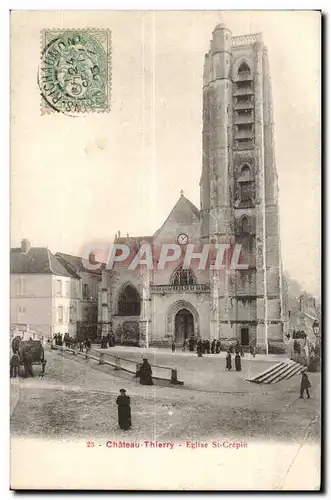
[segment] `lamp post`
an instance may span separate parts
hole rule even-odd
[[[320,343],[320,328],[319,323],[316,319],[313,324],[313,331],[316,337],[316,342],[319,343]]]

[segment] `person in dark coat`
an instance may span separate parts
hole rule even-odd
[[[236,371],[241,371],[241,357],[238,352],[235,357],[235,365]]]
[[[211,353],[211,349],[210,340],[207,339],[206,342],[206,350],[207,354],[210,354]]]
[[[228,350],[226,358],[226,368],[229,372],[232,368],[232,361],[231,354],[230,350]]]
[[[144,358],[141,366],[137,374],[140,378],[140,384],[143,385],[153,385],[152,374],[152,369],[147,359],[148,358]]]
[[[10,363],[10,377],[17,377],[19,374],[20,356],[16,353],[12,355]]]
[[[216,341],[214,338],[211,344],[211,353],[214,354],[215,354]]]
[[[120,394],[117,398],[116,403],[118,406],[118,423],[119,427],[123,430],[127,430],[131,427],[132,423],[131,420],[131,416],[130,397],[126,395],[126,390],[124,389],[120,389]]]
[[[221,351],[221,344],[220,340],[217,340],[216,343],[216,354],[219,354]]]
[[[200,338],[197,343],[197,349],[196,347],[198,357],[202,357],[203,353],[203,342]]]
[[[239,354],[241,350],[241,346],[240,345],[238,340],[235,346],[235,354]]]
[[[32,366],[32,356],[30,352],[25,352],[24,355],[24,363],[25,377],[26,379],[29,375],[32,377],[34,376]]]
[[[306,391],[307,397],[307,399],[310,399],[309,388],[311,387],[311,383],[310,382],[306,371],[305,370],[302,374],[301,384],[300,389],[300,398],[304,398],[304,391]]]
[[[194,351],[194,344],[195,342],[193,337],[190,337],[189,342],[189,349],[191,352]]]
[[[175,352],[176,350],[176,346],[174,340],[172,342],[172,352]]]
[[[240,346],[240,353],[241,357],[244,357],[244,351],[243,346]]]

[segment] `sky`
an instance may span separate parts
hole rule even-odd
[[[54,252],[80,254],[85,246],[95,242],[111,243],[118,229],[124,235],[151,235],[161,226],[180,195],[180,189],[198,208],[200,204],[199,184],[202,160],[202,79],[204,55],[208,50],[213,28],[220,22],[226,23],[233,36],[261,32],[268,49],[274,109],[276,163],[279,179],[280,230],[283,268],[309,292],[320,296],[320,18],[318,12],[272,11],[73,11],[15,11],[11,17],[11,246],[18,246],[22,238],[28,238],[34,246],[47,246]],[[59,112],[41,116],[37,75],[40,62],[40,30],[55,28],[109,28],[112,32],[112,95],[110,112],[71,118]]]

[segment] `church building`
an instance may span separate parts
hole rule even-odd
[[[261,33],[233,37],[226,25],[220,24],[214,29],[209,50],[205,56],[203,76],[203,91],[202,170],[200,184],[200,210],[182,194],[162,226],[150,237],[123,237],[117,235],[114,242],[128,245],[134,253],[145,243],[158,250],[162,244],[176,243],[184,249],[190,243],[201,249],[204,244],[241,245],[240,262],[245,263],[245,269],[231,269],[228,265],[223,269],[199,268],[198,262],[188,269],[183,268],[183,260],[168,262],[164,270],[151,270],[142,265],[131,271],[126,262],[116,262],[111,270],[103,270],[99,296],[98,321],[102,335],[114,332],[117,343],[155,346],[169,345],[173,338],[178,345],[191,336],[207,339],[220,339],[224,349],[238,340],[244,346],[256,345],[257,352],[282,352],[284,348],[283,331],[282,267],[280,249],[277,175],[275,161],[272,101],[267,49],[263,43]]]

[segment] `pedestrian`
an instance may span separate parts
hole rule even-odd
[[[250,347],[250,353],[254,358],[255,356],[255,347],[256,346],[252,345]]]
[[[241,371],[241,357],[238,352],[235,356],[235,365],[236,371]]]
[[[226,368],[229,372],[232,368],[232,363],[231,354],[230,350],[227,351],[226,362]]]
[[[203,342],[200,338],[197,343],[197,349],[196,347],[198,357],[202,357],[203,355]]]
[[[240,341],[237,341],[235,347],[235,354],[239,354],[241,349],[239,342]]]
[[[126,390],[124,389],[120,389],[120,394],[117,398],[116,403],[118,406],[118,424],[121,429],[126,431],[132,426],[131,417],[130,396],[126,395]]]
[[[183,347],[182,349],[184,353],[188,347],[188,340],[189,339],[185,338],[183,343]]]
[[[214,354],[215,354],[216,340],[217,339],[213,339],[212,343],[211,344],[211,353]]]
[[[174,353],[176,351],[176,347],[175,342],[176,341],[172,340],[172,352]]]
[[[84,348],[84,345],[82,341],[81,341],[79,345],[80,352],[82,353]]]
[[[143,385],[153,385],[152,374],[152,369],[147,359],[148,358],[144,358],[141,366],[137,374],[140,378],[140,384]]]
[[[190,352],[194,351],[194,344],[195,342],[194,337],[190,337],[189,342],[189,351],[192,351]]]
[[[242,344],[240,347],[240,356],[243,357],[244,357],[244,350]]]
[[[221,344],[220,340],[217,340],[216,343],[216,354],[219,354],[221,351]]]
[[[28,351],[23,354],[24,367],[25,373],[25,378],[28,378],[29,374],[32,378],[34,376],[32,366],[32,354]]]
[[[20,375],[19,374],[20,356],[16,353],[12,355],[10,363],[10,377],[13,377],[15,378]]]
[[[86,354],[88,353],[91,348],[91,342],[90,338],[87,338],[85,343],[86,349]]]
[[[305,370],[302,374],[301,384],[300,389],[300,398],[304,398],[304,391],[306,391],[307,397],[307,399],[310,399],[309,388],[311,387],[311,383],[310,382],[306,371]]]
[[[210,354],[211,352],[211,344],[209,339],[207,339],[206,342],[206,350],[207,354]]]

